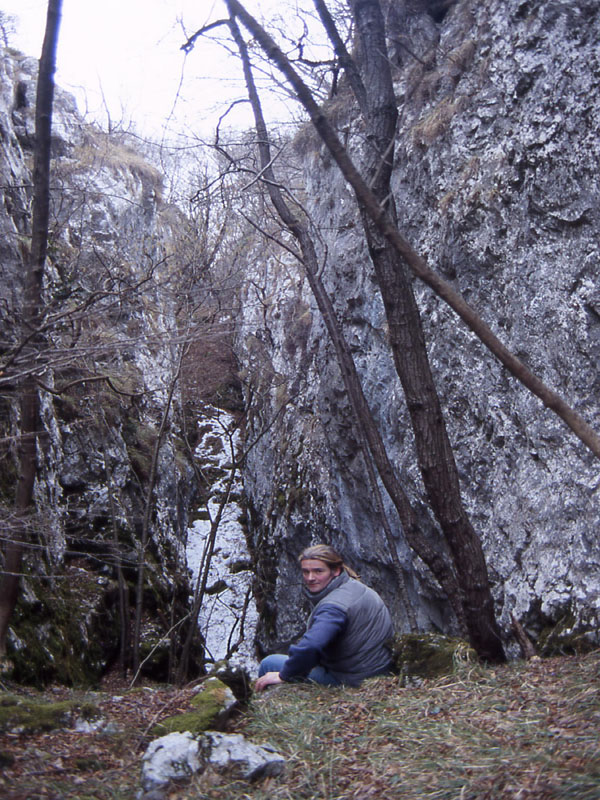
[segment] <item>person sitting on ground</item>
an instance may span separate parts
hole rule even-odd
[[[255,690],[261,691],[270,685],[307,680],[328,686],[350,685],[357,686],[366,678],[390,672],[392,657],[386,644],[393,636],[393,626],[389,611],[381,598],[376,592],[359,581],[358,576],[343,561],[340,555],[328,545],[318,544],[305,549],[299,557],[306,594],[313,608],[308,621],[306,632],[298,642],[290,647],[288,656],[277,654],[269,655],[261,661]]]

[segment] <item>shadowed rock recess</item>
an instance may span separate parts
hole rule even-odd
[[[600,16],[596,0],[459,0],[433,16],[423,3],[396,3],[388,19],[399,122],[393,186],[401,231],[428,262],[459,290],[513,352],[600,430],[599,177]],[[16,681],[94,682],[119,658],[118,564],[129,588],[130,622],[153,450],[175,373],[180,331],[199,322],[183,318],[185,291],[194,309],[209,277],[201,257],[181,245],[199,234],[181,210],[163,200],[163,176],[131,136],[104,133],[82,121],[71,97],[58,90],[55,103],[52,237],[45,291],[51,313],[71,315],[48,335],[46,386],[73,386],[59,396],[43,390],[34,536],[27,552],[23,589],[8,642]],[[172,676],[172,644],[180,647],[184,628],[168,633],[189,611],[190,586],[185,547],[191,514],[202,517],[197,498],[210,495],[190,457],[206,402],[202,387],[230,398],[223,406],[242,419],[240,449],[252,442],[241,467],[243,488],[239,521],[251,551],[237,554],[241,570],[254,570],[253,592],[259,615],[257,652],[283,649],[303,629],[302,591],[295,559],[313,541],[330,541],[391,606],[398,634],[409,632],[408,617],[368,483],[335,355],[301,269],[293,259],[251,231],[233,255],[218,255],[242,279],[212,306],[236,310],[226,327],[228,369],[214,340],[196,331],[185,380],[174,394],[159,455],[147,554],[143,657],[146,673],[161,680]],[[414,282],[431,362],[458,467],[465,505],[484,546],[500,624],[510,652],[518,652],[510,632],[512,614],[546,654],[597,641],[600,609],[599,463],[558,419],[504,370],[432,291]],[[325,149],[308,126],[298,129],[275,164],[277,177],[293,186],[311,218],[323,275],[391,459],[432,542],[442,546],[421,484],[408,416],[388,345],[385,317],[353,197]],[[18,343],[23,261],[28,241],[36,61],[5,49],[0,60],[0,279],[2,358],[0,363],[1,509],[9,530],[16,472],[12,442],[18,431],[13,375],[26,360],[26,349],[7,369],[4,358]],[[385,499],[409,597],[420,630],[456,635],[456,621],[437,584],[407,546],[393,508]],[[338,95],[323,106],[358,164],[367,145],[355,106],[342,80]],[[225,643],[243,636],[247,599],[234,629],[221,637]],[[192,668],[201,672],[201,654],[193,653]],[[206,588],[220,602],[220,582]],[[109,376],[121,393],[115,393],[99,374]]]

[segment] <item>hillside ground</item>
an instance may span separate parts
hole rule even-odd
[[[452,675],[408,687],[400,677],[373,679],[358,689],[327,689],[305,685],[277,687],[252,700],[249,707],[232,722],[233,729],[258,742],[269,742],[287,759],[286,775],[250,784],[207,772],[165,793],[172,800],[361,800],[496,800],[501,797],[522,800],[596,800],[600,799],[600,650],[589,654],[514,662],[502,667],[463,665]],[[140,765],[153,722],[187,708],[190,691],[164,687],[146,687],[130,691],[113,686],[86,695],[113,724],[102,733],[85,733],[57,729],[34,734],[3,734],[0,738],[0,795],[7,800],[122,800],[135,798],[140,786]],[[45,693],[44,699],[83,698],[83,694],[57,687]]]

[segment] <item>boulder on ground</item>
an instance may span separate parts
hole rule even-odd
[[[194,735],[188,731],[171,733],[153,741],[147,749],[143,757],[142,772],[142,787],[146,797],[151,793],[167,786],[170,782],[188,778],[210,766],[215,771],[232,774],[236,777],[247,780],[255,780],[264,776],[280,774],[284,770],[285,762],[283,757],[267,746],[261,746],[248,741],[241,734],[227,734],[215,731],[209,731],[200,735]]]
[[[200,741],[205,764],[210,766],[216,771],[232,773],[237,777],[250,781],[267,776],[278,775],[284,770],[285,764],[284,758],[268,745],[258,745],[247,740],[240,734],[229,734],[213,731],[207,731]]]
[[[395,671],[404,676],[430,678],[453,673],[457,666],[466,663],[476,663],[477,655],[471,646],[465,640],[434,633],[415,633],[395,637],[390,644],[393,656]]]
[[[153,741],[148,747],[143,757],[142,770],[142,788],[147,792],[166,785],[171,781],[189,777],[200,770],[201,765],[198,754],[198,739],[189,732],[174,732]]]

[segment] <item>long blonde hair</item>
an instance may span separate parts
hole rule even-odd
[[[359,577],[355,571],[344,562],[342,558],[331,546],[323,544],[317,544],[308,547],[301,553],[298,559],[299,562],[309,559],[314,559],[322,561],[331,568],[341,568],[352,578],[359,580]]]

